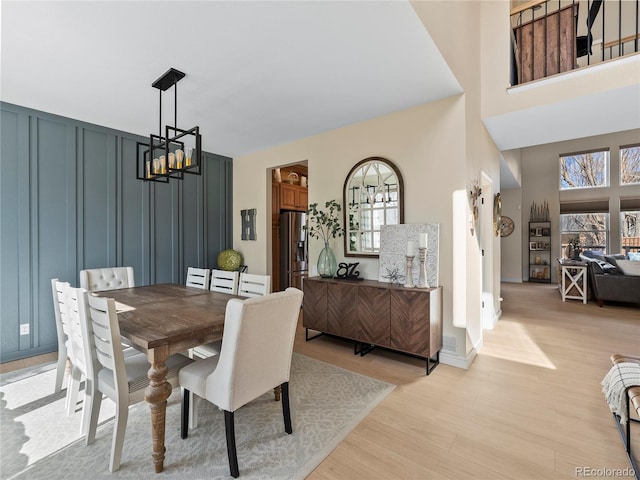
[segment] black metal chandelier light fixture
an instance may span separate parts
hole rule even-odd
[[[177,83],[186,76],[183,72],[171,68],[151,85],[159,90],[159,134],[150,134],[148,143],[137,142],[137,179],[145,181],[151,181],[168,183],[170,178],[182,179],[185,173],[201,175],[201,138],[198,125],[186,131],[177,127]],[[174,88],[174,126],[166,125],[163,136],[162,125],[162,93],[173,86]]]

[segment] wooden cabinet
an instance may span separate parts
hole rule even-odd
[[[285,210],[301,211],[305,212],[307,211],[308,197],[308,191],[307,187],[303,187],[291,184],[282,183],[279,185],[280,191],[280,209]]]
[[[370,280],[358,281],[348,281],[315,277],[309,277],[304,280],[303,325],[307,330],[313,330],[354,340],[367,346],[383,347],[427,359],[427,374],[433,369],[439,360],[439,352],[442,347],[442,288],[420,289],[411,289]],[[436,360],[430,369],[429,363],[434,355]]]

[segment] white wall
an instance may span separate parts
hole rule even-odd
[[[510,189],[502,190],[502,214],[512,219],[514,223],[514,230],[512,234],[506,237],[501,237],[501,280],[504,282],[522,282],[523,275],[522,266],[523,262],[522,258],[523,254],[522,249],[523,222],[521,209],[522,203],[522,188]]]
[[[386,157],[396,164],[405,180],[405,223],[440,223],[440,284],[443,288],[444,344],[456,346],[442,350],[441,361],[466,368],[482,344],[482,299],[489,297],[488,305],[492,317],[499,315],[499,237],[491,236],[486,239],[484,263],[477,231],[473,237],[469,226],[468,194],[474,182],[488,182],[492,196],[484,200],[488,211],[492,211],[493,195],[499,191],[499,153],[481,121],[480,54],[481,32],[480,28],[481,2],[470,1],[464,2],[435,1],[411,3],[464,90],[464,94],[356,124],[235,159],[234,164],[234,232],[240,231],[239,210],[258,208],[258,241],[241,241],[237,232],[234,238],[234,247],[241,251],[250,270],[259,273],[269,272],[268,239],[270,235],[269,171],[272,167],[307,160],[309,171],[309,202],[323,203],[330,199],[342,200],[342,189],[346,175],[354,164],[370,155]],[[364,278],[376,279],[378,275],[378,260],[361,258],[359,270]],[[331,243],[339,261],[344,260],[342,238]],[[313,239],[310,245],[310,257],[313,262],[322,246]],[[491,229],[491,214],[483,214],[482,228]]]

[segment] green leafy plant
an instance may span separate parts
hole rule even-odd
[[[311,203],[307,212],[309,217],[308,226],[304,226],[308,231],[310,237],[323,240],[325,243],[329,241],[329,238],[335,238],[340,236],[345,232],[341,224],[341,218],[340,213],[342,209],[341,205],[335,200],[330,200],[325,203],[326,210],[322,210],[318,209],[318,203]]]

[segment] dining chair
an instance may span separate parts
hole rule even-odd
[[[135,287],[134,271],[132,267],[109,267],[105,268],[80,270],[80,287],[90,292],[106,291],[116,289]]]
[[[210,270],[208,269],[192,267],[188,267],[187,276],[185,285],[189,287],[201,288],[207,290],[209,287]]]
[[[238,295],[245,297],[254,297],[263,296],[271,293],[271,279],[270,275],[260,275],[245,273],[241,273],[239,282]]]
[[[84,417],[86,444],[90,446],[95,440],[98,419],[103,395],[111,399],[117,405],[114,425],[109,469],[112,473],[120,468],[124,438],[127,423],[129,406],[145,400],[145,391],[150,382],[147,375],[150,367],[145,353],[140,353],[125,357],[120,347],[121,339],[114,299],[89,295],[79,289],[74,290],[79,299],[78,303],[85,341],[85,349],[88,353],[87,360],[88,371]],[[174,389],[178,384],[178,370],[194,361],[182,355],[172,355],[166,362],[167,372],[167,381]]]
[[[62,389],[65,373],[69,373],[71,369],[70,360],[68,354],[68,328],[66,324],[63,324],[61,316],[61,308],[60,303],[64,301],[62,289],[57,287],[59,282],[58,278],[53,278],[51,282],[52,293],[58,345],[58,355],[54,388],[54,393],[59,393]],[[69,371],[67,372],[67,364],[69,361]],[[66,393],[69,394],[69,388]]]
[[[210,290],[235,295],[236,295],[238,291],[239,271],[228,271],[215,269],[211,269],[211,275]]]
[[[226,307],[224,333],[220,355],[198,360],[179,371],[179,383],[182,388],[181,437],[188,438],[189,403],[190,393],[207,400],[224,411],[227,450],[231,475],[236,479],[239,475],[235,437],[234,412],[276,386],[282,387],[282,404],[285,432],[292,433],[288,386],[294,338],[304,292],[294,288],[288,288],[284,291],[257,298],[229,300]]]
[[[81,382],[87,379],[86,358],[78,308],[78,301],[73,288],[66,282],[62,282],[56,281],[54,287],[56,291],[58,299],[58,306],[63,329],[67,334],[66,352],[70,359],[70,369],[65,406],[67,415],[70,415],[75,412]],[[84,432],[84,423],[81,423],[80,432]],[[83,402],[82,410],[87,405]]]

